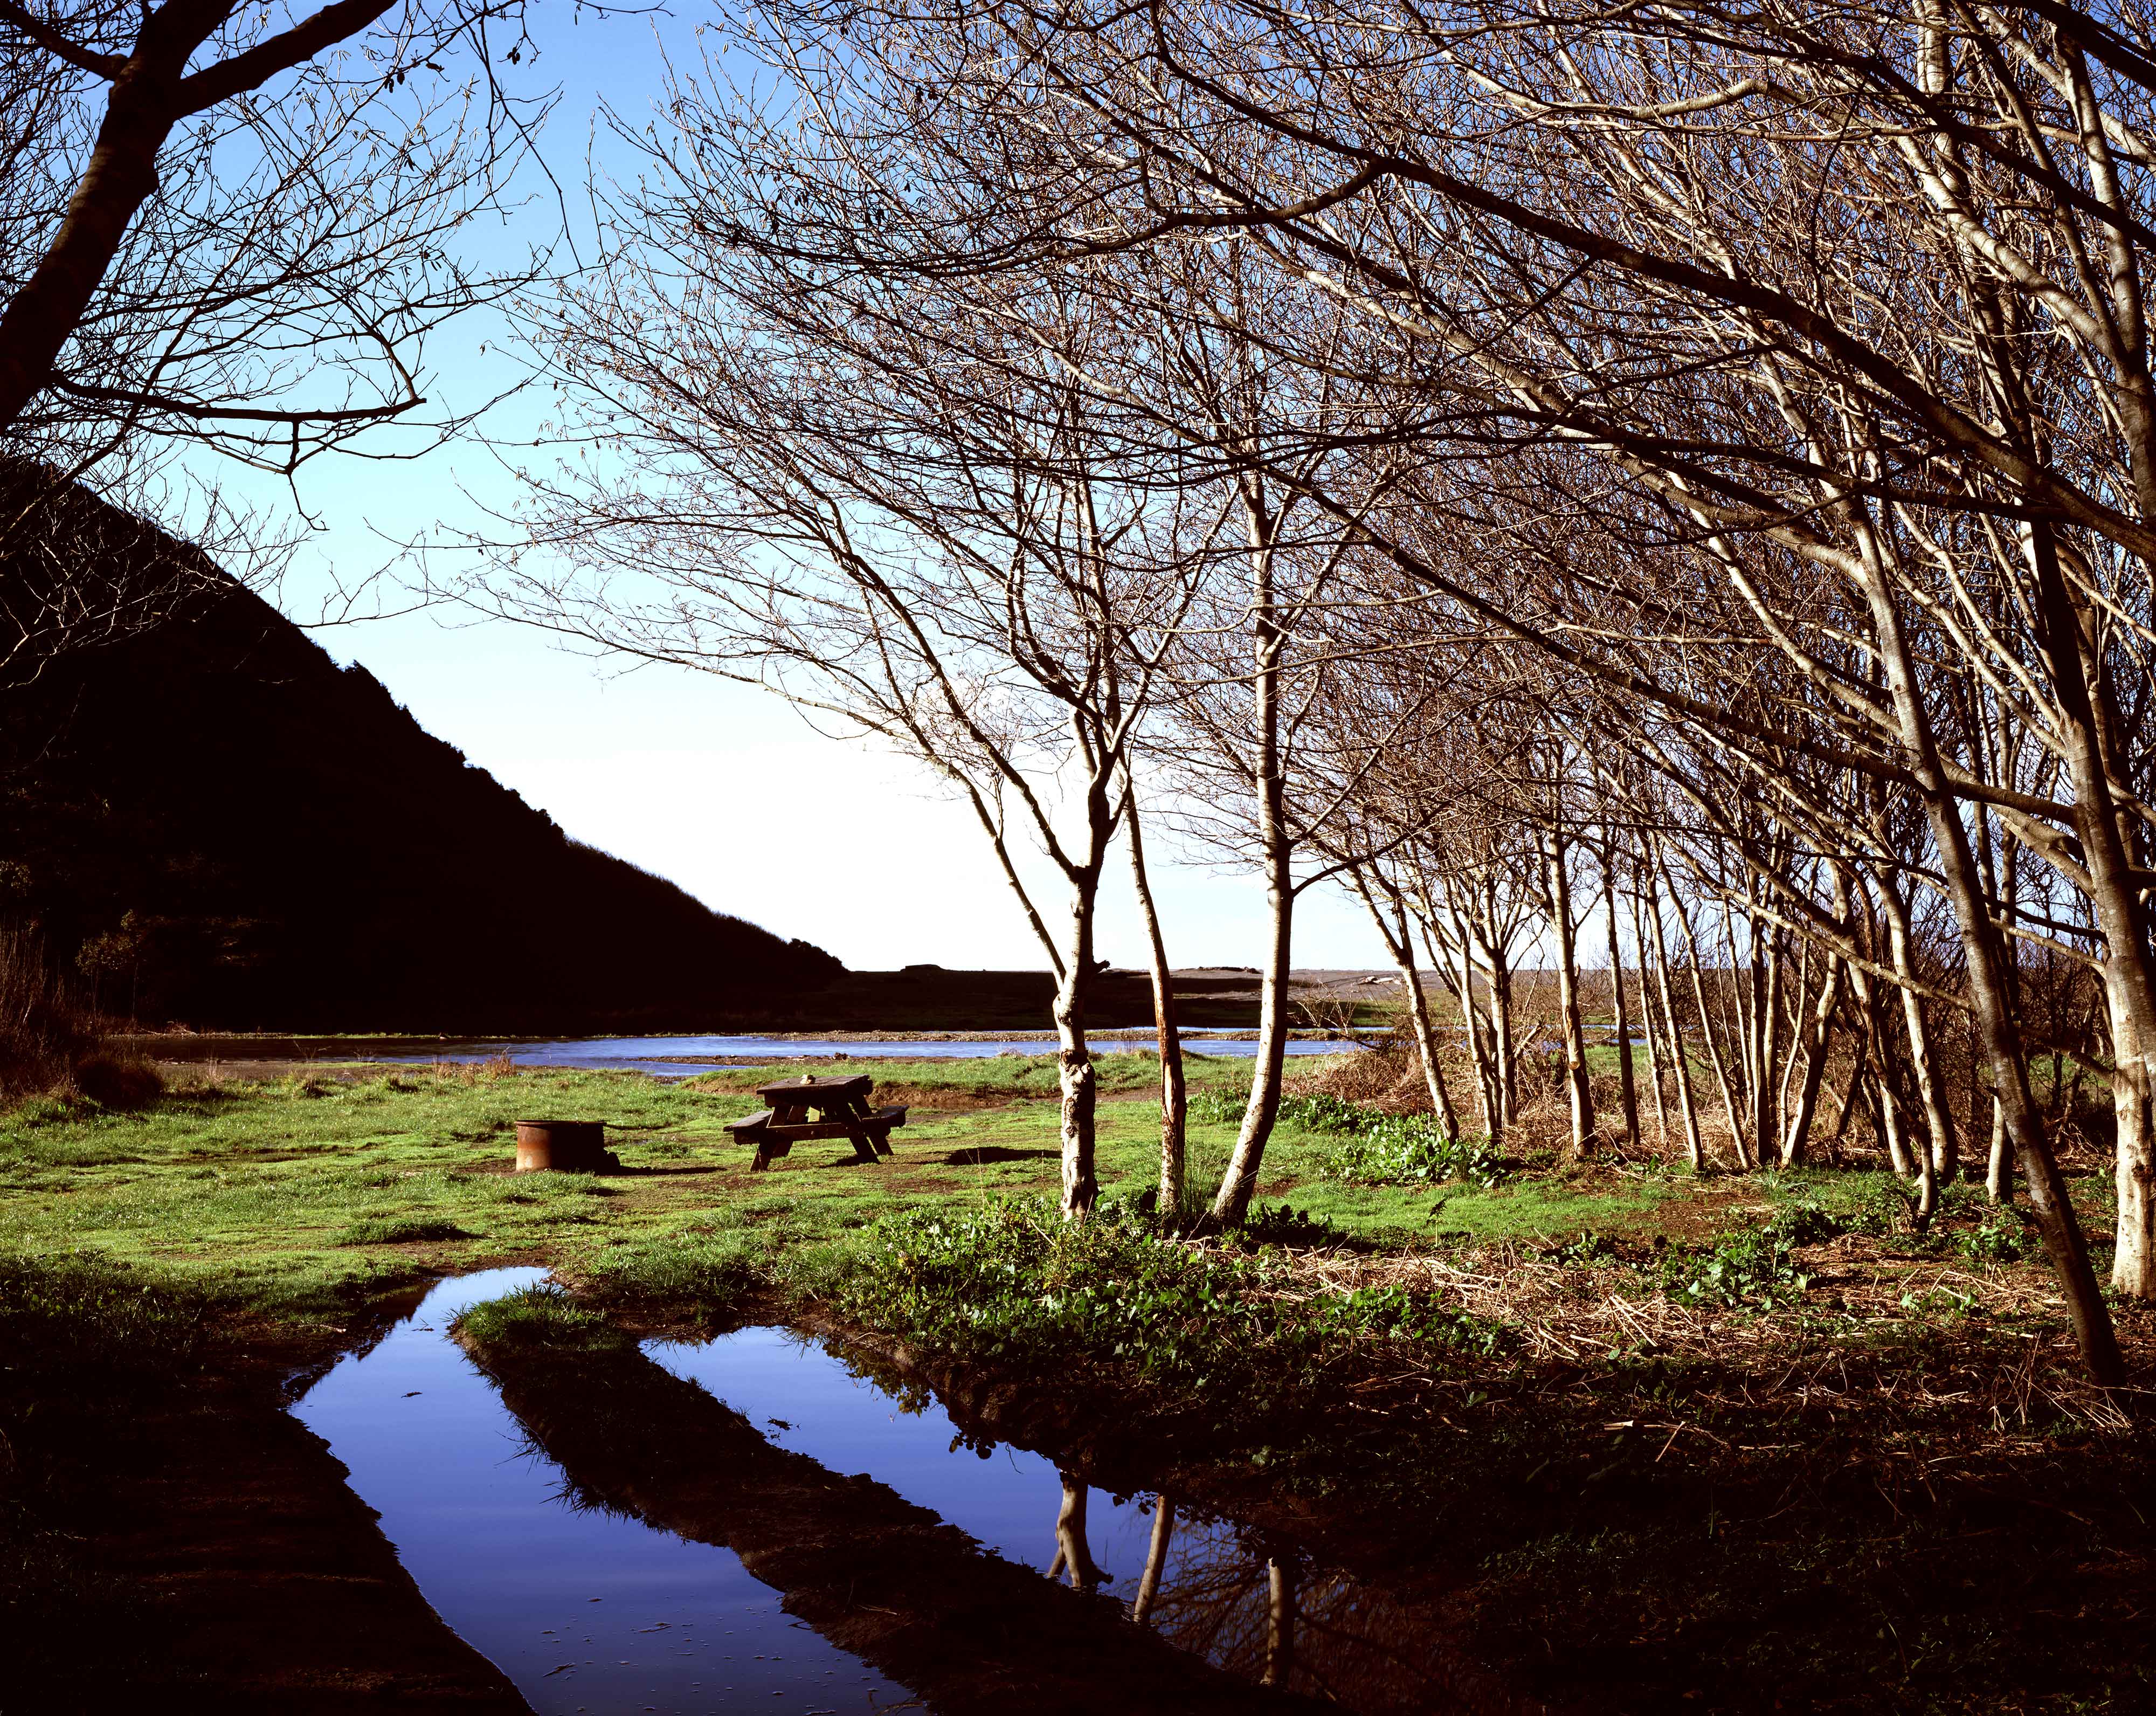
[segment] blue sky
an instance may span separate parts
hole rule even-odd
[[[572,835],[670,878],[716,907],[821,944],[856,969],[931,961],[954,968],[1039,968],[1045,963],[973,818],[920,765],[866,745],[821,737],[776,697],[680,670],[638,670],[570,653],[539,633],[448,612],[422,613],[319,630],[315,635],[341,660],[360,660],[430,730],[551,814]],[[302,623],[316,617],[333,571],[346,583],[391,560],[394,542],[484,524],[486,507],[508,506],[511,484],[492,450],[455,444],[409,463],[325,460],[302,475],[300,496],[320,527],[302,549],[279,599]],[[695,7],[665,16],[574,20],[570,8],[534,7],[537,87],[559,84],[562,98],[543,140],[547,162],[572,196],[583,180],[592,116],[602,96],[629,116],[643,111],[660,85],[663,51],[694,56]],[[1156,840],[1152,856],[1172,957],[1179,964],[1255,964],[1263,941],[1263,895],[1255,881],[1199,861],[1181,863]],[[428,352],[435,396],[461,409],[496,393],[518,373],[493,326],[475,318],[436,336]],[[1305,898],[1295,963],[1305,966],[1378,966],[1384,956],[1358,905],[1330,891]],[[757,806],[771,791],[808,775],[831,781],[846,806],[849,835],[804,840],[762,833]],[[1145,947],[1119,853],[1104,909],[1101,955],[1121,965],[1142,963]],[[528,432],[536,401],[506,406],[488,425],[500,437]],[[556,214],[549,203],[498,234],[506,244],[548,231]],[[260,499],[290,509],[280,489],[264,488]]]

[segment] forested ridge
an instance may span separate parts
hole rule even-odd
[[[343,667],[266,602],[204,562],[155,619],[59,657],[8,691],[11,718],[0,727],[0,885],[10,918],[33,925],[84,999],[110,1016],[221,1029],[560,1031],[621,1025],[693,1026],[826,979],[842,968],[829,954],[710,909],[673,884],[568,837],[549,817],[424,730],[362,665]],[[104,508],[95,511],[95,534],[71,538],[82,553],[149,560],[184,557],[187,550]]]

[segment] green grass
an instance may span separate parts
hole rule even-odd
[[[860,1166],[845,1143],[805,1144],[761,1175],[724,1130],[773,1070],[717,1074],[671,1087],[634,1072],[404,1073],[177,1091],[135,1116],[41,1102],[0,1120],[0,1359],[23,1400],[68,1405],[66,1426],[124,1424],[146,1391],[180,1386],[248,1334],[249,1317],[348,1329],[348,1312],[429,1275],[517,1261],[548,1264],[578,1292],[542,1287],[468,1313],[475,1338],[559,1349],[626,1340],[606,1313],[638,1300],[673,1318],[733,1317],[752,1293],[814,1297],[923,1352],[1089,1395],[1070,1410],[1182,1436],[1192,1454],[1267,1472],[1313,1505],[1352,1491],[1364,1517],[1454,1534],[1499,1618],[1556,1614],[1590,1592],[1566,1672],[1592,1682],[1598,1650],[1674,1701],[1697,1682],[1657,1664],[1710,1663],[1726,1686],[1812,1672],[1782,1652],[1815,1636],[1779,1619],[1784,1567],[1802,1565],[1809,1596],[1859,1616],[1819,1647],[1824,1698],[1901,1671],[1868,1616],[1883,1607],[1912,1638],[1940,1596],[1899,1544],[1917,1483],[1948,1482],[1910,1457],[1956,1427],[1972,1333],[1921,1303],[1859,1335],[1807,1302],[1798,1248],[1842,1231],[1963,1267],[2015,1260],[2019,1225],[1956,1185],[1934,1233],[1916,1236],[1891,1175],[1820,1169],[1736,1177],[1509,1159],[1501,1183],[1363,1184],[1338,1179],[1340,1104],[1291,1103],[1268,1152],[1257,1230],[1240,1248],[1186,1246],[1152,1232],[1138,1211],[1155,1179],[1159,1128],[1147,1057],[1103,1057],[1100,1125],[1102,1218],[1073,1229],[1053,1215],[1057,1117],[1052,1059],[820,1064],[818,1074],[866,1071],[914,1106],[889,1161]],[[1743,1372],[1745,1351],[1679,1361],[1636,1346],[1584,1349],[1577,1369],[1552,1369],[1519,1330],[1471,1316],[1406,1272],[1318,1294],[1281,1246],[1460,1251],[1496,1241],[1594,1269],[1594,1296],[1670,1294],[1734,1318],[1784,1318],[1817,1363],[1927,1375],[1935,1393],[1863,1395],[1861,1411],[1905,1413],[1870,1444],[1851,1419]],[[95,1594],[94,1568],[42,1522],[71,1508],[29,1496],[11,1518],[0,1495],[0,1602],[43,1616]],[[624,1173],[511,1175],[513,1121],[537,1116],[606,1120]],[[1189,1137],[1194,1181],[1209,1191],[1231,1145],[1247,1061],[1196,1062],[1201,1102]],[[1945,1545],[1990,1528],[1989,1494],[2019,1482],[2005,1457],[1973,1470],[1992,1488],[1921,1528]],[[2113,1455],[2093,1446],[2066,1474],[2076,1511],[2100,1506]],[[2089,1557],[2061,1527],[2044,1552],[2062,1580]],[[18,1448],[43,1442],[0,1401],[0,1435]],[[1672,1446],[1680,1421],[1722,1439]],[[1706,1629],[1678,1647],[1663,1621]],[[2037,1441],[2071,1451],[2072,1436],[2040,1427]],[[1862,1472],[1855,1510],[1835,1487]]]
[[[693,1296],[715,1283],[739,1282],[781,1253],[805,1247],[851,1248],[873,1220],[894,1209],[958,1207],[1054,1190],[1058,1174],[1053,1061],[1046,1057],[875,1065],[880,1087],[903,1087],[915,1106],[889,1162],[873,1169],[854,1165],[845,1143],[800,1145],[767,1174],[754,1175],[723,1123],[751,1110],[767,1068],[666,1085],[632,1071],[533,1071],[499,1078],[410,1071],[342,1082],[325,1076],[176,1091],[140,1115],[40,1102],[0,1118],[0,1249],[23,1256],[98,1258],[151,1282],[233,1293],[270,1313],[310,1314],[438,1271],[538,1260],[567,1276]],[[1386,1245],[1449,1236],[1537,1239],[1592,1227],[1636,1228],[1689,1184],[1659,1176],[1583,1183],[1523,1176],[1495,1187],[1353,1185],[1325,1175],[1337,1135],[1290,1124],[1276,1133],[1259,1197],[1303,1208],[1358,1241]],[[1102,1057],[1098,1165],[1106,1195],[1132,1202],[1156,1184],[1158,1127],[1147,1057]],[[603,1176],[508,1174],[516,1118],[534,1115],[605,1120],[626,1173]],[[1225,1162],[1235,1128],[1227,1118],[1190,1127],[1192,1183],[1209,1194]],[[1199,1061],[1200,1088],[1239,1084],[1248,1063]],[[824,1076],[861,1065],[833,1061],[808,1069]]]

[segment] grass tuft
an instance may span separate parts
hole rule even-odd
[[[476,1236],[454,1222],[408,1218],[380,1218],[360,1220],[347,1226],[336,1237],[340,1246],[394,1245],[422,1242],[467,1240]]]
[[[469,1308],[455,1323],[456,1332],[466,1341],[480,1349],[501,1345],[588,1350],[617,1349],[634,1344],[631,1337],[614,1328],[603,1314],[578,1305],[560,1286],[542,1282]]]

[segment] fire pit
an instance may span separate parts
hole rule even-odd
[[[605,1148],[603,1123],[588,1121],[521,1120],[515,1123],[516,1139],[515,1172],[521,1173],[547,1170],[586,1173],[619,1171],[619,1158]]]

